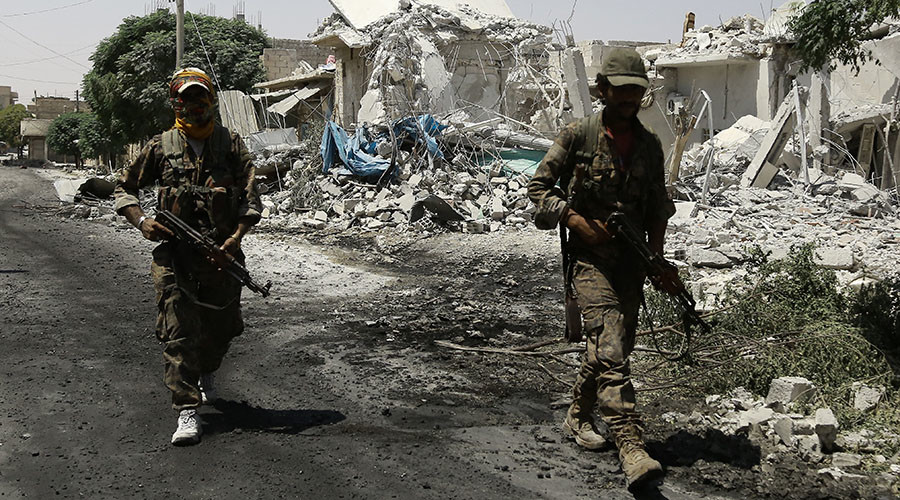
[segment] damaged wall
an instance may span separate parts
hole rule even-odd
[[[875,104],[890,104],[897,87],[897,79],[900,74],[900,33],[886,38],[866,43],[863,48],[872,51],[874,56],[880,61],[880,66],[871,61],[861,65],[858,76],[852,67],[844,65],[838,66],[831,74],[831,83],[830,87],[832,110],[835,115],[843,113],[850,113],[859,106]]]
[[[510,71],[527,59],[534,67],[546,66],[546,58],[535,58],[532,48],[541,47],[541,55],[550,43],[550,29],[513,18],[502,17],[470,9],[447,10],[430,2],[422,5],[413,3],[408,9],[400,9],[368,24],[364,31],[356,30],[341,16],[333,16],[322,24],[314,37],[317,44],[335,48],[339,74],[335,84],[338,89],[337,109],[342,125],[347,126],[357,122],[383,123],[388,120],[425,113],[442,114],[463,110],[474,121],[517,109],[522,96],[515,95],[515,82],[510,81]],[[359,41],[355,47],[349,40]]]

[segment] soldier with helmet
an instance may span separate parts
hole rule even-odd
[[[124,170],[117,183],[115,209],[152,241],[162,241],[153,251],[151,269],[158,309],[156,335],[163,344],[164,382],[171,392],[173,408],[179,412],[177,428],[170,441],[178,446],[199,443],[203,431],[196,409],[215,400],[213,374],[219,367],[233,338],[241,334],[244,326],[240,306],[241,284],[181,242],[174,240],[171,230],[144,214],[139,202],[139,189],[158,184],[159,209],[167,209],[243,263],[242,238],[260,218],[261,209],[251,157],[240,136],[215,122],[216,92],[209,76],[198,68],[187,68],[175,72],[169,85],[170,100],[175,112],[175,123],[171,129],[150,139],[134,162]]]

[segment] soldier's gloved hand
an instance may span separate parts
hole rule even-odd
[[[606,223],[600,220],[588,219],[583,217],[569,208],[569,212],[566,216],[566,226],[576,232],[581,240],[588,245],[595,245],[604,243],[610,241],[612,237],[611,233],[607,230]]]
[[[153,241],[158,241],[162,239],[174,238],[174,233],[166,227],[152,218],[146,218],[140,223],[139,228],[143,236],[147,239]]]
[[[240,239],[232,236],[225,240],[225,241],[221,247],[220,247],[222,251],[226,252],[231,255],[235,255],[240,248]]]
[[[651,282],[656,289],[664,292],[670,295],[675,295],[686,289],[685,286],[681,280],[676,267],[673,265],[667,263],[664,267],[664,271],[660,276],[651,276]]]

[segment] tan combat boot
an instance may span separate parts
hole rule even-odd
[[[583,416],[582,414],[574,413],[570,407],[563,425],[563,430],[567,437],[574,439],[577,444],[589,450],[596,450],[606,447],[608,443],[605,437],[598,433],[593,420],[590,416]]]
[[[660,463],[649,456],[644,445],[639,427],[632,423],[614,432],[622,469],[626,477],[627,485],[630,490],[641,486],[649,481],[662,477],[664,472]]]

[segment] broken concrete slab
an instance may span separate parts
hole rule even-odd
[[[844,248],[819,248],[815,252],[814,262],[819,265],[828,269],[843,270],[851,270],[855,268],[856,264],[855,256],[851,250]]]
[[[774,408],[777,411],[784,411],[785,408],[792,403],[797,402],[801,403],[809,400],[816,393],[816,388],[809,380],[802,377],[780,377],[772,380],[768,393],[765,400],[767,406]]]
[[[794,435],[794,421],[790,417],[784,416],[785,417],[778,418],[774,420],[773,429],[783,443],[788,446],[793,446],[795,438]]]
[[[689,259],[691,264],[697,267],[723,268],[734,267],[734,261],[726,255],[718,250],[712,250],[699,248],[692,250]]]
[[[565,52],[565,59],[563,67],[568,90],[569,101],[572,106],[573,114],[575,118],[583,118],[589,116],[593,113],[592,105],[585,66],[583,56],[580,49],[574,48],[567,48]]]
[[[466,218],[458,212],[444,200],[436,195],[431,195],[424,199],[416,201],[411,209],[410,213],[409,222],[414,223],[424,216],[426,209],[437,217],[440,221],[462,221]]]
[[[791,95],[788,95],[780,106],[768,132],[755,156],[741,178],[741,186],[765,188],[771,183],[778,171],[777,165],[786,144],[792,133],[793,124],[795,120],[794,103]]]
[[[857,383],[853,384],[854,396],[854,409],[863,412],[874,410],[879,403],[885,392],[884,387],[879,386],[875,387],[871,387],[864,384]]]

